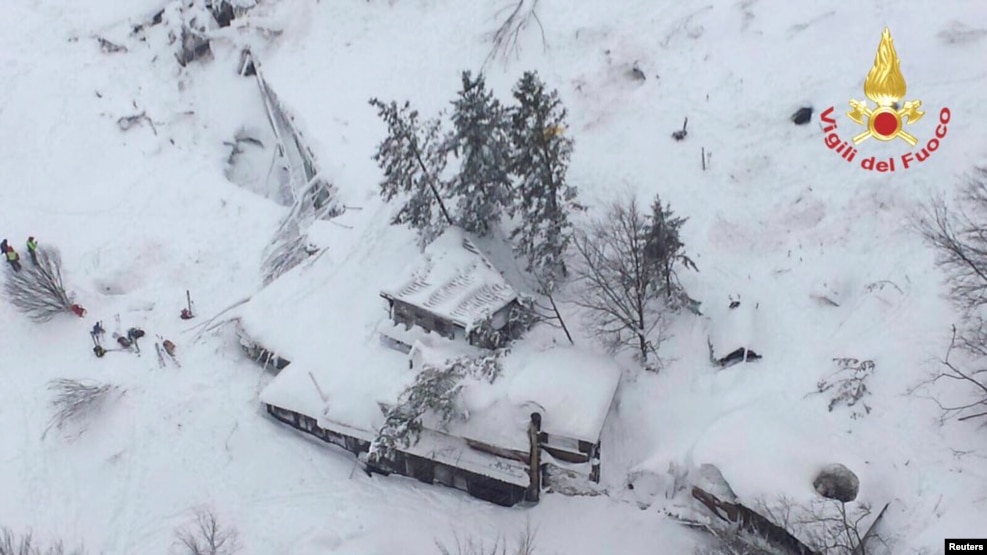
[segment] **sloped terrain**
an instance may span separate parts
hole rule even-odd
[[[248,553],[434,553],[435,537],[512,535],[529,519],[537,528],[542,553],[687,553],[699,537],[661,514],[682,504],[666,497],[669,468],[715,463],[740,497],[810,499],[814,468],[841,461],[861,477],[861,500],[889,508],[885,520],[898,554],[940,549],[942,538],[983,535],[985,435],[967,422],[939,425],[936,404],[906,392],[937,367],[956,316],[945,299],[934,256],[906,224],[930,194],[951,194],[984,153],[982,54],[987,37],[973,25],[984,9],[968,2],[790,3],[773,0],[733,3],[623,1],[613,5],[539,1],[538,20],[520,34],[518,55],[487,64],[487,81],[505,101],[521,72],[534,69],[563,96],[576,145],[569,179],[592,210],[627,189],[645,201],[659,192],[687,221],[683,239],[701,272],[683,274],[685,286],[703,305],[715,307],[735,296],[757,304],[758,362],[717,370],[708,363],[706,320],[683,315],[662,351],[668,363],[658,375],[627,371],[604,436],[603,484],[607,497],[548,496],[535,508],[504,509],[403,478],[367,477],[349,456],[310,441],[264,417],[256,395],[271,378],[242,357],[228,327],[210,327],[209,318],[261,290],[261,254],[287,209],[224,178],[229,143],[241,128],[263,123],[254,79],[237,75],[241,47],[249,45],[348,207],[342,217],[314,224],[311,233],[328,252],[274,282],[265,301],[309,298],[318,332],[368,338],[384,312],[376,293],[417,256],[411,231],[387,224],[393,210],[377,196],[380,171],[370,156],[385,132],[367,99],[408,100],[429,116],[449,106],[464,69],[479,70],[487,57],[499,7],[442,1],[329,3],[306,0],[266,0],[230,28],[213,29],[212,56],[181,68],[173,56],[174,5],[169,3],[163,23],[131,32],[165,6],[160,1],[65,3],[42,6],[23,0],[8,0],[0,9],[0,233],[19,249],[28,235],[62,250],[66,283],[89,312],[83,320],[67,314],[41,326],[0,302],[0,524],[107,553],[166,553],[194,506],[209,505],[238,529]],[[934,134],[941,106],[951,110],[948,134],[928,160],[906,171],[878,174],[847,163],[826,147],[818,113],[832,105],[844,140],[857,132],[844,114],[861,90],[884,25],[893,32],[910,98],[922,99],[926,117],[908,129],[923,143]],[[83,435],[43,434],[50,416],[47,381],[61,377],[99,379],[127,390]],[[813,392],[842,356],[875,361],[868,413],[857,419]],[[87,330],[98,319],[112,332],[118,313],[124,328],[140,324],[148,333],[141,358],[121,351],[93,358]],[[151,342],[159,336],[175,341],[182,366],[158,367]],[[903,143],[866,141],[858,154],[886,158],[909,150]],[[628,476],[651,471],[665,481],[650,495],[627,488]],[[809,126],[793,126],[787,117],[806,102],[817,109]],[[194,295],[197,319],[180,321],[186,288]],[[127,52],[103,53],[96,35],[126,48]],[[568,291],[560,295],[565,315],[579,323]],[[124,131],[117,120],[143,113],[149,118]],[[689,136],[679,143],[670,137],[687,116]],[[579,345],[599,349],[583,329],[577,332]],[[543,329],[533,339],[565,341]]]

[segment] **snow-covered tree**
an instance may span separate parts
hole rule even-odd
[[[489,233],[491,225],[500,220],[502,214],[512,201],[511,180],[509,170],[511,151],[508,111],[486,86],[483,74],[474,77],[468,70],[462,73],[462,88],[453,103],[452,122],[454,129],[449,146],[450,150],[460,161],[458,172],[449,183],[449,192],[458,199],[457,222],[464,229],[482,236]]]
[[[454,223],[443,201],[441,193],[445,187],[438,181],[447,163],[447,152],[439,118],[421,123],[418,111],[411,108],[408,102],[399,107],[395,101],[387,104],[373,97],[370,102],[387,126],[387,136],[379,145],[373,157],[385,174],[380,184],[380,194],[386,201],[390,201],[400,194],[408,196],[393,219],[392,224],[406,224],[419,231],[424,246],[447,226]]]
[[[633,348],[637,357],[647,369],[656,370],[658,361],[657,349],[662,339],[663,314],[667,307],[663,293],[662,266],[651,261],[648,256],[650,223],[647,215],[640,210],[635,198],[630,198],[613,202],[603,217],[590,223],[587,229],[578,233],[575,240],[575,247],[581,258],[575,272],[583,290],[574,302],[585,309],[590,326],[602,341],[614,352]]]
[[[577,189],[566,184],[566,174],[572,149],[572,140],[564,135],[567,114],[556,91],[546,91],[545,86],[535,72],[526,72],[514,88],[513,95],[517,103],[512,115],[511,137],[513,148],[511,171],[517,179],[516,200],[511,215],[519,215],[519,222],[511,236],[515,241],[515,250],[526,258],[528,271],[536,275],[542,288],[550,293],[567,274],[564,258],[572,239],[572,225],[569,219],[569,212],[583,208],[576,201]]]
[[[645,256],[647,263],[654,266],[664,294],[669,301],[683,300],[684,294],[678,281],[676,270],[677,265],[697,271],[699,270],[694,263],[684,252],[684,245],[680,236],[680,228],[688,219],[675,216],[668,203],[662,204],[660,195],[656,195],[651,207],[646,234]],[[672,302],[672,306],[677,308],[680,304]]]
[[[534,324],[538,319],[538,315],[535,311],[533,299],[522,295],[518,304],[513,306],[508,310],[506,323],[499,328],[495,328],[492,315],[485,318],[474,328],[469,332],[470,343],[486,349],[500,349],[505,348],[513,341],[524,335]]]

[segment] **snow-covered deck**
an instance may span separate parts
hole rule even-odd
[[[517,298],[517,294],[460,228],[451,227],[425,248],[424,261],[411,265],[402,275],[409,276],[396,286],[383,288],[380,294],[386,298],[406,303],[463,327],[468,330],[476,323],[500,310]]]

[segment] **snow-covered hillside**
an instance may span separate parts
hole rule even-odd
[[[810,499],[815,469],[842,462],[861,478],[860,501],[889,507],[884,519],[896,553],[940,552],[943,538],[987,536],[986,436],[970,422],[939,424],[936,403],[906,392],[938,367],[957,317],[947,300],[933,254],[908,226],[909,216],[932,194],[952,194],[987,149],[979,124],[985,116],[985,7],[967,0],[797,3],[778,0],[590,3],[540,0],[538,20],[520,34],[518,54],[486,65],[487,82],[503,100],[524,70],[534,70],[563,97],[575,146],[569,177],[592,217],[621,191],[633,191],[643,203],[660,193],[687,220],[682,238],[701,271],[683,274],[684,286],[713,313],[733,296],[758,304],[754,348],[764,359],[719,370],[709,365],[706,319],[682,315],[661,352],[668,362],[658,375],[634,371],[630,361],[604,432],[603,496],[546,495],[536,507],[507,509],[401,477],[366,476],[348,454],[314,442],[266,417],[257,396],[272,377],[245,358],[229,326],[211,327],[252,304],[225,309],[255,294],[264,306],[283,298],[312,312],[271,317],[270,327],[310,323],[313,344],[337,326],[360,338],[386,314],[377,292],[418,256],[412,231],[387,224],[395,208],[379,198],[380,170],[370,156],[386,131],[367,99],[410,101],[428,117],[449,106],[460,85],[460,71],[482,68],[503,6],[441,0],[342,2],[264,0],[230,27],[212,30],[212,56],[180,68],[167,35],[179,4],[158,0],[55,2],[4,0],[0,9],[0,235],[21,251],[28,235],[62,250],[65,282],[89,313],[36,325],[4,300],[0,310],[0,525],[107,554],[168,553],[196,506],[207,506],[239,530],[244,553],[428,554],[455,536],[512,537],[529,522],[538,529],[538,554],[688,553],[703,537],[662,514],[682,504],[665,496],[674,481],[668,470],[715,463],[740,497]],[[236,133],[266,125],[255,79],[236,74],[243,46],[249,46],[348,209],[341,217],[313,224],[309,239],[326,252],[264,289],[261,266],[266,247],[288,208],[226,179],[226,162]],[[863,84],[885,25],[893,32],[910,99],[921,99],[927,116],[908,128],[923,143],[935,134],[940,107],[950,108],[948,132],[927,162],[891,173],[868,172],[827,149],[818,113],[832,105],[844,140],[858,131],[845,115],[849,99],[863,99]],[[48,381],[82,377],[118,385],[125,392],[82,434],[44,433],[50,417]],[[875,361],[867,414],[855,419],[844,407],[828,412],[826,395],[806,395],[835,370],[834,357]],[[99,319],[113,332],[117,314],[123,330],[138,325],[148,332],[142,356],[120,351],[94,358],[88,330]],[[905,143],[868,141],[857,155],[885,158],[906,152]],[[159,367],[150,343],[174,340],[181,366]],[[803,104],[817,109],[809,126],[794,126],[788,117]],[[653,489],[627,489],[628,476],[657,475]],[[557,300],[573,324],[581,322],[564,289]],[[578,346],[603,352],[584,329],[575,329]],[[566,341],[560,331],[541,329],[537,341]],[[689,136],[679,143],[670,137],[687,116]],[[190,289],[197,318],[180,319]],[[142,114],[148,117],[124,131],[117,120]],[[165,7],[165,22],[135,31]],[[127,49],[104,53],[97,37]]]

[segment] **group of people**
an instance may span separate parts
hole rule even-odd
[[[14,248],[8,244],[7,239],[3,239],[0,243],[0,252],[11,266],[14,271],[18,272],[21,270],[20,257]],[[36,266],[38,265],[37,252],[38,244],[34,237],[30,236],[27,240],[26,245],[32,263]]]
[[[115,334],[113,334],[122,349],[129,350],[132,346],[139,354],[140,350],[137,340],[144,336],[145,332],[141,329],[137,327],[128,329],[126,337]],[[94,343],[94,348],[93,350],[97,357],[102,357],[106,350],[102,344],[102,338],[106,330],[102,327],[102,323],[98,321],[93,327],[90,333]]]

